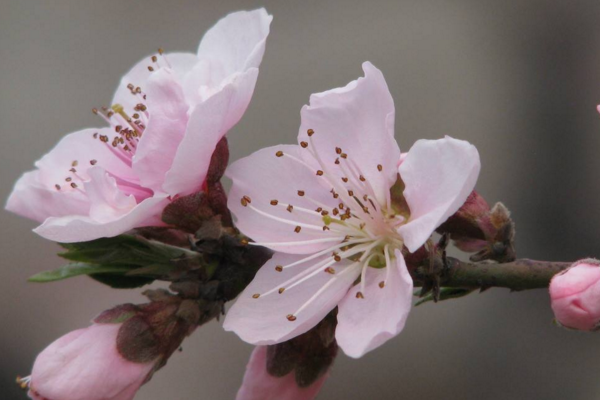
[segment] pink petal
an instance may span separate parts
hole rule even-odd
[[[162,69],[155,72],[148,82],[148,107],[150,111],[150,117],[146,128],[137,148],[133,163],[133,169],[139,177],[142,185],[152,189],[156,192],[162,192],[166,174],[171,167],[179,146],[184,137],[188,119],[187,113],[188,108],[183,91],[174,73],[170,70]]]
[[[371,186],[380,204],[386,204],[390,187],[395,183],[397,176],[397,167],[400,157],[400,150],[394,138],[394,103],[382,73],[369,62],[365,62],[362,66],[366,77],[350,82],[347,86],[312,95],[309,106],[304,106],[301,112],[302,121],[298,138],[299,142],[313,142],[320,158],[331,173],[341,176],[348,175],[334,162],[339,156],[335,149],[339,147],[360,170],[357,175],[362,174]],[[314,130],[314,134],[310,139],[307,134],[308,129]]]
[[[163,224],[160,218],[163,209],[169,201],[167,197],[153,197],[145,200],[133,208],[128,213],[111,220],[99,221],[91,218],[87,216],[75,215],[60,217],[50,217],[40,226],[33,230],[43,237],[50,240],[64,243],[88,241],[103,237],[113,237],[126,232],[136,227],[151,226],[162,226]]]
[[[404,194],[411,212],[409,222],[398,229],[408,249],[413,252],[423,245],[437,227],[460,208],[474,188],[480,169],[479,155],[476,148],[467,142],[446,136],[443,140],[419,140],[413,146],[399,168],[400,174],[405,184]]]
[[[331,208],[338,206],[327,187],[321,185],[322,178],[317,176],[314,171],[293,160],[293,157],[300,161],[302,149],[298,146],[274,146],[260,150],[247,157],[237,161],[227,169],[226,174],[234,182],[229,194],[228,206],[237,218],[237,226],[244,234],[261,243],[269,243],[268,247],[284,252],[297,254],[312,253],[330,247],[343,239],[344,235],[336,234],[332,231],[323,231],[323,217],[316,210],[322,203]],[[242,196],[248,196],[252,202],[245,208],[241,203]],[[295,227],[303,224],[301,231],[296,234]],[[290,212],[286,210],[289,204],[296,208]],[[282,151],[285,155],[281,157],[275,156],[278,151]],[[270,205],[272,200],[278,200],[277,206]],[[299,190],[304,192],[303,197],[298,194]],[[273,218],[283,219],[288,222],[282,222]],[[266,217],[264,213],[275,217]]]
[[[127,88],[128,83],[140,88],[145,92],[147,88],[148,79],[155,73],[148,70],[148,66],[152,65],[155,71],[164,68],[169,68],[174,72],[179,82],[183,82],[184,77],[199,61],[196,55],[189,53],[170,53],[163,56],[157,55],[158,59],[159,65],[152,63],[150,56],[146,57],[138,62],[128,73],[123,76],[113,98],[112,104],[121,104],[126,110],[130,110],[134,108],[136,104],[144,101],[141,95],[132,95],[131,90]],[[170,68],[166,63],[168,61]]]
[[[110,222],[121,217],[131,211],[137,204],[133,195],[127,195],[120,191],[114,178],[107,174],[102,167],[96,166],[87,170],[91,180],[84,183],[85,192],[90,200],[91,204],[89,215],[93,220],[100,222]]]
[[[296,384],[293,372],[283,377],[274,377],[267,373],[266,366],[266,358],[267,348],[264,346],[258,346],[253,351],[246,369],[242,385],[237,393],[236,400],[311,400],[315,398],[323,385],[328,376],[328,373],[322,376],[310,386],[305,388],[301,388]]]
[[[198,190],[204,182],[212,154],[217,144],[224,135],[240,120],[248,105],[252,95],[258,74],[258,69],[252,68],[224,87],[218,92],[204,102],[197,105],[190,117],[185,135],[177,151],[171,168],[167,174],[163,187],[170,195],[183,195],[192,193]]]
[[[17,181],[5,207],[9,211],[33,220],[38,222],[42,222],[47,218],[52,216],[61,217],[74,214],[84,215],[89,212],[90,204],[85,195],[78,191],[61,192],[54,187],[50,188],[39,182],[39,171],[35,170],[26,173]]]
[[[120,325],[116,324],[95,325],[69,333],[48,346],[36,359],[32,373],[32,391],[38,391],[43,398],[54,399],[85,400],[130,400],[153,367],[153,363],[139,364],[125,360],[117,351],[116,340]]]
[[[413,283],[401,253],[396,249],[395,258],[386,268],[381,269],[369,268],[366,274],[365,289],[363,293],[364,298],[357,298],[356,294],[361,288],[360,284],[355,285],[342,300],[339,305],[338,320],[336,331],[336,337],[338,344],[347,355],[354,358],[358,358],[381,345],[398,334],[402,331],[411,308],[413,289]],[[380,282],[385,282],[384,288],[379,287]],[[386,275],[389,268],[389,274],[386,281]]]
[[[259,68],[265,49],[266,39],[269,33],[272,16],[267,14],[266,9],[262,8],[251,11],[241,11],[229,14],[222,19],[205,34],[199,46],[198,53],[198,59],[211,62],[217,62],[220,71],[217,75],[215,72],[212,80],[213,84],[217,84],[232,74],[239,72],[244,72],[252,68]]]
[[[336,270],[335,274],[326,273],[322,267],[316,268],[314,276],[294,287],[287,281],[323,260],[332,258],[329,253],[306,263],[286,268],[279,272],[274,268],[278,265],[285,266],[301,259],[303,256],[276,253],[258,272],[255,278],[239,297],[228,313],[223,326],[225,330],[234,332],[243,340],[249,343],[263,345],[283,342],[304,333],[321,321],[339,302],[360,272],[356,267],[348,267],[349,262],[344,260],[331,266]],[[291,321],[287,320],[287,315],[295,315],[297,320]],[[281,294],[276,290],[281,287],[287,287]],[[274,293],[266,294],[270,289],[275,289]],[[298,312],[304,304],[308,304],[302,311]],[[254,298],[254,294],[261,294],[259,298]]]
[[[85,181],[89,178],[87,171],[94,164],[102,167],[112,174],[130,180],[136,179],[129,164],[117,156],[111,149],[110,144],[106,144],[94,137],[95,132],[99,135],[106,135],[110,138],[115,137],[115,132],[109,128],[87,129],[72,133],[62,138],[56,146],[34,164],[39,170],[39,181],[49,188],[54,188],[55,184],[66,186],[65,177],[72,177],[79,185],[81,181],[75,178],[78,177]],[[70,170],[76,168],[76,177]]]

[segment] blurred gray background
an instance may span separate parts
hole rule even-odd
[[[419,138],[438,138],[445,134],[468,140],[479,148],[483,166],[477,189],[491,202],[502,200],[512,211],[518,227],[518,256],[566,261],[600,254],[600,117],[594,108],[600,101],[600,4],[597,0],[329,1],[154,1],[48,1],[0,0],[0,198],[6,199],[14,181],[65,134],[85,127],[98,126],[103,122],[89,111],[94,106],[107,105],[121,76],[140,59],[163,47],[168,51],[195,51],[202,34],[221,17],[232,11],[266,6],[274,19],[253,101],[240,124],[229,135],[233,160],[263,147],[296,141],[300,107],[307,102],[310,94],[346,84],[361,74],[361,62],[368,59],[383,70],[396,103],[396,135],[403,151]],[[483,294],[415,309],[402,335],[357,361],[341,355],[319,399],[595,399],[600,397],[600,335],[576,333],[554,327],[546,290],[517,294],[495,288]],[[25,399],[13,381],[16,374],[28,374],[36,353],[57,337],[73,329],[85,326],[95,314],[118,303],[144,301],[138,291],[114,291],[83,277],[48,285],[27,284],[27,276],[62,265],[55,246],[31,233],[34,223],[1,211],[0,346],[0,400]],[[213,322],[198,331],[138,395],[143,400],[234,399],[251,348]]]

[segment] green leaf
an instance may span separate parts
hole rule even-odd
[[[463,297],[473,292],[473,289],[457,288],[451,288],[445,287],[447,288],[441,288],[440,291],[439,301],[447,300],[450,299]],[[423,297],[415,303],[415,306],[418,306],[427,302],[434,300],[432,292]],[[420,292],[417,290],[416,294]]]
[[[35,282],[42,283],[55,281],[70,278],[75,276],[95,274],[116,273],[124,274],[130,270],[130,268],[123,266],[109,266],[95,265],[84,263],[71,263],[54,270],[39,273],[29,278],[29,282]]]

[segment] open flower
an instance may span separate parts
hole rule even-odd
[[[19,380],[25,387],[29,386],[29,396],[35,400],[129,400],[133,398],[154,367],[155,362],[135,363],[127,360],[120,355],[117,349],[117,337],[121,324],[94,324],[89,327],[71,332],[59,338],[38,355],[34,364],[31,376]]]
[[[325,374],[307,387],[300,388],[292,372],[282,377],[277,377],[270,375],[267,371],[267,346],[258,346],[254,350],[248,363],[242,385],[237,393],[236,400],[311,400],[316,397],[329,374]]]
[[[422,246],[438,226],[458,210],[474,187],[480,168],[478,151],[466,142],[449,138],[417,141],[400,164],[400,150],[394,138],[394,104],[383,76],[371,63],[364,63],[365,76],[343,87],[311,96],[310,104],[302,109],[298,145],[278,146],[261,150],[233,164],[226,173],[233,181],[229,202],[240,230],[261,245],[277,251],[272,259],[264,265],[230,310],[224,324],[226,330],[234,331],[245,341],[260,345],[282,342],[305,332],[318,323],[335,307],[339,307],[336,337],[338,344],[349,356],[358,357],[382,344],[402,330],[410,310],[413,284],[403,257],[404,246],[411,252]],[[405,187],[403,195],[409,210],[400,210],[392,203],[390,190],[398,180],[399,173]]]
[[[202,188],[215,147],[227,132],[240,120],[250,101],[257,78],[272,17],[263,9],[249,12],[238,12],[228,15],[207,32],[200,44],[197,54],[185,53],[163,54],[161,49],[157,55],[141,61],[124,76],[114,96],[112,107],[93,111],[106,121],[109,127],[83,130],[67,135],[46,155],[35,164],[37,169],[26,173],[18,180],[6,206],[8,210],[42,223],[35,231],[45,238],[62,242],[86,241],[98,238],[115,236],[136,227],[161,224],[159,215],[171,196],[190,194]]]

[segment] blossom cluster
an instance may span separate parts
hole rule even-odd
[[[226,134],[240,121],[253,95],[272,19],[264,9],[229,14],[206,33],[195,54],[158,52],[135,65],[120,81],[110,106],[93,110],[107,125],[70,133],[18,180],[7,202],[6,209],[40,223],[35,232],[70,249],[76,260],[110,268],[87,273],[101,281],[119,272],[122,279],[161,279],[171,283],[170,290],[146,291],[150,302],[142,305],[122,305],[101,314],[90,327],[70,332],[47,347],[36,359],[31,376],[17,380],[35,400],[130,400],[196,327],[220,315],[225,303],[240,294],[227,313],[222,327],[255,346],[237,400],[313,399],[324,383],[339,348],[350,357],[357,358],[381,346],[404,330],[412,305],[415,267],[441,253],[445,261],[444,245],[433,243],[432,236],[437,230],[480,260],[511,261],[514,227],[507,210],[498,204],[492,210],[474,190],[480,171],[479,151],[470,143],[450,137],[418,141],[403,153],[395,138],[395,105],[382,72],[369,62],[363,64],[364,75],[342,87],[315,94],[302,109],[297,143],[265,148],[232,163],[225,171],[229,152]],[[550,289],[556,318],[568,328],[595,330],[599,320],[596,289],[590,294],[589,279],[597,286],[600,268],[588,261],[553,279]],[[133,240],[140,256],[133,261],[122,254],[111,260],[105,246],[120,246],[122,240]],[[233,182],[227,196],[220,181],[224,173]],[[155,257],[145,264],[140,254],[150,248]],[[439,298],[439,282],[428,284]]]

